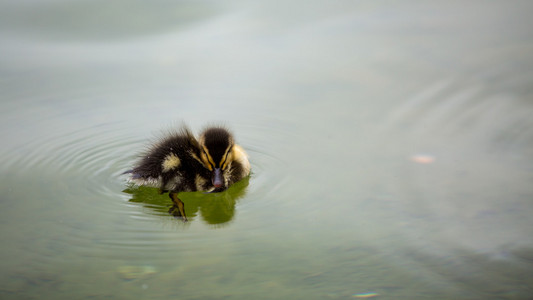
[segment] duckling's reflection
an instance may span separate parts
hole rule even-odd
[[[122,192],[132,195],[130,202],[143,203],[145,207],[149,208],[157,212],[166,214],[167,212],[177,218],[190,221],[194,219],[199,211],[203,220],[209,224],[223,224],[232,220],[235,213],[235,207],[237,200],[241,198],[246,194],[246,190],[249,183],[249,177],[247,177],[234,184],[224,191],[217,193],[191,192],[183,192],[179,194],[183,204],[186,217],[181,215],[178,205],[170,200],[168,195],[161,195],[156,188],[132,186]],[[170,208],[167,207],[172,204]]]

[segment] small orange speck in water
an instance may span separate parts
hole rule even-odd
[[[429,164],[434,162],[435,161],[435,157],[431,155],[425,154],[417,154],[410,157],[411,161],[422,164]]]

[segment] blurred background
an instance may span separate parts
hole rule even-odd
[[[252,1],[124,1],[0,0],[0,241],[0,299],[172,298],[189,299],[530,299],[533,294],[533,46],[533,4],[529,1]],[[122,172],[130,168],[141,152],[165,131],[185,123],[196,133],[207,124],[225,124],[250,156],[253,176],[220,194],[187,193],[183,197],[190,220],[187,224],[169,215],[170,200],[153,189],[129,187]]]

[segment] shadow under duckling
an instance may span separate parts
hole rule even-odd
[[[184,221],[188,221],[184,209],[184,204],[178,197],[178,193],[183,192],[201,191],[208,192],[221,192],[250,174],[250,165],[247,154],[240,146],[235,143],[233,136],[226,128],[218,126],[211,126],[202,131],[197,140],[187,127],[182,127],[179,131],[171,133],[149,149],[140,159],[131,170],[124,172],[129,175],[128,181],[136,185],[154,187],[159,188],[160,193],[168,193],[174,205],[169,212],[174,215],[182,217]]]

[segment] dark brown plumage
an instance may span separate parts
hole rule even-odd
[[[129,181],[135,184],[156,187],[163,193],[168,191],[171,198],[177,206],[182,217],[186,220],[182,201],[176,196],[180,191],[196,191],[217,192],[225,190],[232,184],[249,175],[250,171],[250,165],[246,154],[242,148],[234,143],[233,137],[229,131],[222,127],[209,127],[202,132],[197,140],[187,128],[183,127],[180,131],[170,134],[148,150],[135,165],[133,169],[126,172],[130,174]]]

